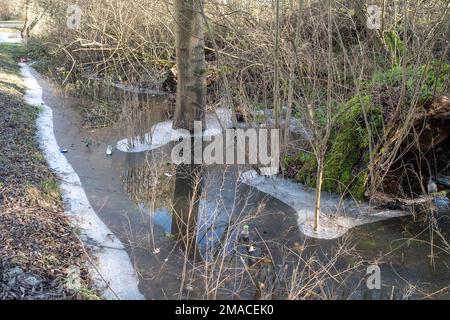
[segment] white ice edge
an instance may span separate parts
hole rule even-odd
[[[183,131],[176,130],[172,128],[173,120],[167,120],[169,121],[160,122],[153,125],[150,132],[144,135],[143,139],[139,136],[133,137],[133,145],[127,137],[118,141],[116,148],[123,152],[134,153],[152,150],[159,148],[171,142],[177,141],[181,138],[186,138],[190,137],[190,133],[183,133]],[[205,118],[206,130],[202,135],[193,135],[195,136],[212,137],[221,133],[224,128],[230,128],[232,124],[231,110],[224,108],[217,108],[214,113],[207,113]],[[145,142],[141,142],[142,139]]]
[[[55,171],[60,181],[60,186],[65,204],[66,212],[76,226],[80,228],[83,240],[89,242],[95,256],[95,268],[91,267],[90,273],[96,285],[102,292],[103,297],[107,299],[121,299],[132,300],[145,298],[138,289],[138,279],[129,257],[123,245],[120,241],[101,220],[91,206],[78,176],[69,162],[61,152],[55,137],[53,127],[53,116],[52,109],[45,104],[42,99],[43,91],[27,64],[20,63],[22,78],[27,89],[25,96],[26,103],[39,106],[41,110],[37,120],[38,138],[40,147],[43,151],[51,169]]]
[[[393,210],[380,210],[372,208],[366,204],[361,205],[361,214],[356,217],[348,215],[320,213],[320,227],[318,232],[313,231],[314,217],[315,191],[310,190],[304,190],[301,185],[279,177],[269,179],[260,175],[255,170],[249,170],[241,174],[240,178],[242,182],[257,189],[262,192],[268,194],[286,204],[295,210],[297,214],[297,219],[300,231],[305,235],[309,237],[329,240],[338,238],[344,235],[351,229],[358,226],[372,223],[388,219],[410,215],[411,213],[407,211]],[[324,194],[322,200],[322,206],[327,208],[340,207],[338,199],[329,198]],[[327,212],[332,211],[328,209]]]

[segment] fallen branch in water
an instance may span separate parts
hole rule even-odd
[[[412,211],[416,213],[423,213],[437,210],[436,206],[432,201],[437,198],[447,197],[449,196],[448,191],[441,191],[430,195],[426,195],[422,196],[412,199],[408,199],[396,197],[392,197],[386,194],[380,194],[375,195],[372,199],[373,203],[379,206],[391,209],[400,210],[407,210]]]

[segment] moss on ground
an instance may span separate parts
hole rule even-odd
[[[408,66],[406,70],[406,85],[407,99],[411,99],[414,92],[419,91],[418,103],[422,105],[431,102],[434,96],[442,94],[448,94],[450,75],[450,63],[445,63],[433,62],[428,65],[422,65],[417,68],[414,66]],[[371,92],[379,92],[385,90],[391,91],[394,88],[400,87],[403,79],[403,71],[402,67],[395,67],[386,71],[380,71],[375,73],[372,78],[371,81],[366,84],[366,91]],[[420,90],[418,87],[420,83]]]
[[[356,96],[340,107],[339,112],[330,142],[330,146],[325,158],[323,190],[332,192],[351,193],[354,198],[361,199],[364,197],[364,187],[367,175],[367,165],[369,157],[367,153],[369,142],[364,117],[364,112],[366,112],[369,122],[375,132],[381,128],[382,120],[381,109],[372,105],[372,98],[368,95],[363,96]],[[299,170],[296,176],[297,180],[310,186],[315,188],[316,178],[317,163],[314,155],[301,152],[296,160],[299,165]],[[359,166],[363,169],[358,170]]]
[[[323,191],[336,192],[343,194],[349,194],[356,199],[360,200],[364,199],[368,177],[369,151],[369,137],[364,116],[365,112],[374,137],[380,136],[383,125],[383,117],[387,108],[382,99],[375,99],[375,94],[381,92],[386,93],[400,87],[403,79],[403,71],[401,67],[395,67],[389,70],[375,73],[372,79],[364,84],[361,95],[353,97],[338,108],[338,115],[329,142],[328,151],[325,157]],[[441,64],[434,62],[427,66],[422,66],[415,68],[411,66],[407,68],[406,81],[406,99],[405,104],[411,103],[412,99],[418,98],[419,104],[424,105],[431,102],[434,97],[448,92],[450,69],[450,64]],[[300,182],[312,187],[316,186],[316,178],[317,164],[315,156],[309,153],[302,152],[296,157],[287,157],[284,164],[288,167],[297,167],[295,179]],[[414,97],[415,91],[419,92],[418,96]]]
[[[336,124],[336,130],[331,139],[331,145],[328,153],[325,159],[324,182],[324,190],[345,193],[349,192],[357,199],[362,199],[364,196],[364,188],[369,157],[368,153],[369,141],[368,132],[363,114],[366,113],[368,122],[371,127],[372,132],[377,133],[382,126],[382,117],[380,107],[372,105],[372,97],[368,95],[362,96],[355,96],[344,105],[341,109]]]

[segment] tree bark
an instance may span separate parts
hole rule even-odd
[[[29,9],[30,3],[29,5],[29,0],[27,0],[24,5],[24,9],[25,13],[24,22],[23,26],[21,30],[21,37],[23,38],[25,37],[25,33],[27,28],[29,17]]]
[[[177,29],[176,34],[176,59],[178,75],[177,93],[176,106],[173,125],[174,129],[186,129],[193,133],[194,127],[194,121],[200,121],[204,122],[206,102],[206,67],[204,46],[204,26],[202,14],[202,0],[175,0]]]
[[[314,224],[314,231],[318,231],[320,227],[320,221],[321,199],[321,194],[323,178],[324,165],[323,164],[324,161],[322,155],[321,158],[317,159],[318,165],[317,173],[316,186],[316,190],[315,211],[315,216],[314,214],[315,219]]]

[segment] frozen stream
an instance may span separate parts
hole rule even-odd
[[[41,78],[44,101],[54,109],[54,129],[59,145],[68,148],[67,158],[78,174],[90,203],[101,219],[125,245],[139,277],[139,287],[147,299],[175,299],[187,294],[183,289],[186,285],[180,278],[182,271],[183,252],[173,239],[174,229],[172,208],[178,197],[175,190],[184,190],[174,167],[168,164],[171,142],[159,148],[142,152],[124,152],[116,150],[110,158],[105,155],[106,145],[113,145],[127,134],[123,127],[107,128],[89,132],[82,128],[80,115],[75,106],[83,102],[64,95]],[[309,201],[312,191],[303,188],[304,196],[297,199],[294,187],[285,181],[279,184],[277,180],[245,175],[249,168],[236,166],[224,167],[219,165],[208,167],[204,173],[205,183],[200,203],[197,234],[200,248],[204,248],[218,243],[226,230],[223,224],[232,219],[244,219],[263,241],[281,243],[288,247],[295,247],[300,243],[324,254],[331,252],[343,241],[341,237],[335,240],[317,239],[305,237],[298,211],[306,208],[304,201]],[[341,223],[339,229],[332,229],[329,238],[334,238],[345,233],[346,241],[355,242],[358,254],[369,261],[384,260],[381,266],[383,274],[383,293],[407,287],[406,281],[425,286],[429,290],[439,289],[450,282],[450,255],[441,253],[435,260],[435,266],[430,266],[429,233],[411,216],[401,217],[405,212],[389,211],[374,211],[364,205],[341,204],[337,196],[325,194],[325,206],[331,211],[339,207],[352,222],[347,225]],[[152,117],[154,125],[168,120],[156,107]],[[198,289],[188,293],[189,298],[202,297],[202,289]],[[444,230],[448,230],[448,221],[445,215],[440,218]],[[351,294],[353,298],[365,296],[364,291],[356,291]],[[257,179],[267,179],[266,183],[259,184]],[[207,225],[213,225],[214,232],[208,231]],[[84,142],[88,140],[92,142],[88,148]],[[420,233],[417,240],[409,239]],[[392,214],[400,217],[390,219]],[[374,292],[374,297],[381,294]]]
[[[86,241],[108,256],[99,255],[99,263],[110,268],[102,270],[123,298],[174,299],[185,297],[200,298],[204,296],[200,284],[193,283],[186,292],[186,282],[181,278],[183,253],[174,240],[173,205],[184,188],[175,168],[168,163],[168,156],[172,142],[162,143],[160,148],[143,148],[134,152],[115,151],[111,158],[105,155],[106,145],[114,145],[127,136],[127,129],[120,126],[92,131],[83,129],[81,115],[76,106],[89,102],[67,96],[24,64],[22,71],[29,90],[26,98],[29,103],[44,105],[43,112],[40,117],[41,143],[51,166],[60,175],[61,187],[66,200],[76,199],[79,205],[69,206],[69,214],[82,216],[78,223],[84,224]],[[310,214],[301,212],[311,210],[311,190],[276,179],[268,179],[251,174],[248,167],[230,166],[210,166],[203,173],[205,181],[199,208],[197,237],[201,250],[216,246],[227,231],[226,222],[243,219],[249,225],[256,242],[281,243],[287,248],[297,247],[299,243],[308,247],[310,251],[319,251],[325,258],[344,240],[353,242],[359,255],[369,262],[379,261],[382,272],[382,290],[370,292],[369,297],[377,298],[383,294],[406,290],[410,283],[435,292],[450,283],[450,255],[443,251],[435,252],[434,265],[430,265],[429,233],[420,222],[402,212],[390,211],[374,211],[365,205],[342,204],[336,195],[326,195],[324,208],[329,210],[330,228],[324,218],[325,234],[307,238]],[[155,107],[151,117],[153,126],[167,121],[166,114]],[[449,227],[448,216],[442,215],[438,219],[447,240]],[[348,298],[367,297],[363,288],[348,293]],[[340,209],[343,217],[337,221],[333,213]],[[68,148],[68,154],[60,155],[59,148]],[[222,298],[233,298],[224,292]],[[296,192],[303,192],[300,198]]]

